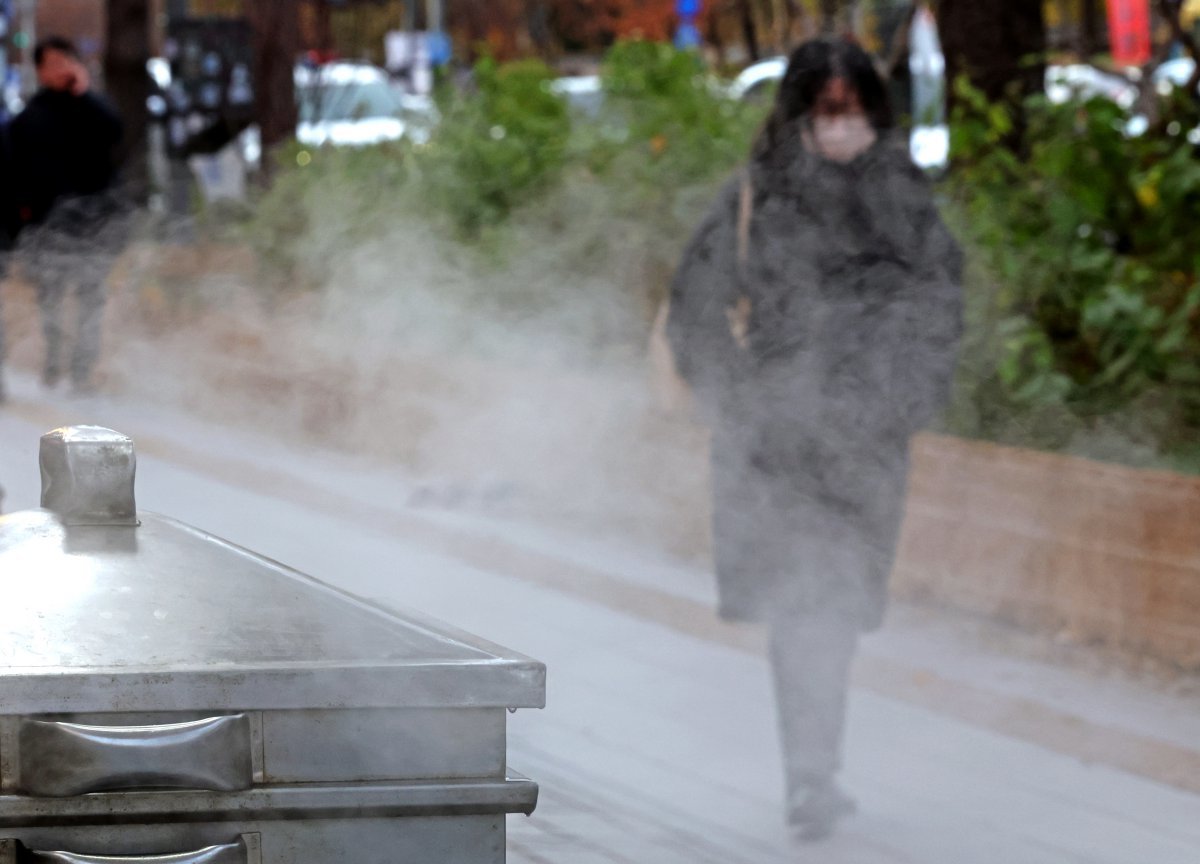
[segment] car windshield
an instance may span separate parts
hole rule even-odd
[[[325,83],[312,84],[298,88],[300,122],[307,123],[350,121],[380,117],[395,117],[401,113],[402,107],[398,95],[383,81],[373,82]]]

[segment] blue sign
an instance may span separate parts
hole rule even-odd
[[[451,61],[453,54],[453,46],[449,35],[443,32],[430,32],[428,36],[428,47],[431,63],[435,66],[444,66]]]
[[[699,30],[693,22],[687,22],[680,24],[675,35],[675,46],[681,50],[685,50],[697,48],[701,46],[703,41]]]
[[[696,25],[696,21],[701,11],[703,0],[676,0],[676,11],[680,21],[674,40],[676,47],[682,50],[692,49],[700,47],[703,41],[700,32]]]

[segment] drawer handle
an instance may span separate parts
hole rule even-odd
[[[20,841],[10,840],[0,841],[0,864],[123,864],[211,864],[261,864],[259,834],[241,835],[235,843],[211,846],[192,852],[162,855],[127,856],[91,855],[60,851],[42,851],[27,849]]]
[[[182,723],[148,726],[110,727],[26,719],[21,722],[18,741],[19,759],[18,787],[27,794],[45,797],[64,797],[94,792],[141,788],[181,788],[206,791],[239,791],[253,786],[253,775],[250,720],[246,713]]]

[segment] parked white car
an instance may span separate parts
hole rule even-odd
[[[1120,75],[1105,72],[1095,67],[1083,64],[1049,65],[1045,73],[1045,89],[1047,97],[1053,104],[1062,104],[1074,98],[1090,99],[1098,97],[1106,99],[1125,109],[1132,108],[1138,96],[1137,86],[1130,80]]]
[[[1159,91],[1162,95],[1167,95],[1173,87],[1186,87],[1195,72],[1196,64],[1191,57],[1182,57],[1162,63],[1155,71],[1153,76]],[[1200,92],[1200,84],[1197,91]]]
[[[729,87],[729,95],[738,100],[756,99],[765,96],[785,76],[788,59],[782,56],[776,56],[754,63],[740,73]]]
[[[603,106],[604,96],[601,78],[596,75],[580,75],[576,76],[565,76],[554,79],[549,85],[550,92],[565,100],[571,109],[585,115],[593,116],[599,113]]]
[[[336,62],[317,66],[298,65],[294,71],[299,115],[296,137],[299,142],[308,146],[363,146],[399,140],[407,136],[419,141],[427,140],[433,124],[434,110],[430,99],[406,94],[392,84],[387,73],[378,67],[361,63]]]

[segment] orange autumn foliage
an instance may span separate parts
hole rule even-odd
[[[639,37],[654,40],[667,40],[672,36],[676,23],[675,0],[551,0],[551,20],[559,38],[565,42],[585,46],[607,45],[619,39]]]

